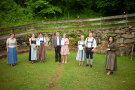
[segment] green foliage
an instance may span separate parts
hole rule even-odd
[[[47,17],[54,16],[57,14],[62,13],[61,7],[60,9],[58,6],[53,6],[55,5],[50,4],[48,0],[27,0],[27,2],[26,3],[28,8],[31,8],[29,9],[33,12],[33,16],[43,17]]]
[[[135,0],[95,0],[1,0],[0,9],[0,27],[6,27],[18,25],[22,24],[26,24],[36,22],[41,22],[53,20],[66,20],[76,19],[93,18],[103,16],[114,15],[123,14],[123,12],[128,13],[134,13],[135,11]],[[78,17],[80,18],[77,18]]]

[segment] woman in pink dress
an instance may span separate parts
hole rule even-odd
[[[67,61],[67,60],[69,52],[69,48],[68,47],[69,43],[69,39],[67,37],[66,39],[66,34],[63,34],[63,37],[61,41],[61,51],[62,59],[62,63],[65,63],[66,65]]]

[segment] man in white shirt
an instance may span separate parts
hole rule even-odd
[[[61,40],[62,38],[63,37],[59,36],[59,32],[56,32],[56,36],[54,36],[52,41],[52,45],[55,49],[55,62],[59,61],[60,63],[61,61],[61,53],[60,55],[61,47]]]
[[[92,37],[92,33],[89,33],[89,37],[87,37],[85,41],[86,51],[86,56],[87,62],[86,66],[89,66],[89,55],[90,57],[90,66],[92,69],[93,56],[93,51],[94,53],[96,46],[97,48],[96,40]]]

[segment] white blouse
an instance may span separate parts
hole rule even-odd
[[[6,42],[7,43],[9,48],[13,48],[16,47],[17,42],[15,38],[12,40],[10,39],[12,38],[8,38]]]

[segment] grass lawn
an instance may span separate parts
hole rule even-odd
[[[99,54],[94,54],[93,68],[87,67],[85,66],[86,62],[87,61],[85,61],[83,66],[79,66],[77,61],[76,60],[76,52],[71,51],[68,60],[68,64],[63,64],[55,63],[54,60],[54,51],[47,50],[47,61],[46,59],[44,63],[39,63],[39,61],[35,62],[37,63],[32,64],[28,62],[28,53],[26,53],[18,55],[18,62],[16,66],[12,67],[6,63],[6,59],[0,60],[0,90],[135,90],[135,59],[131,61],[129,56],[126,56],[118,57],[118,71],[114,72],[114,74],[109,76],[106,75],[106,71],[104,68],[105,59],[105,55]]]

